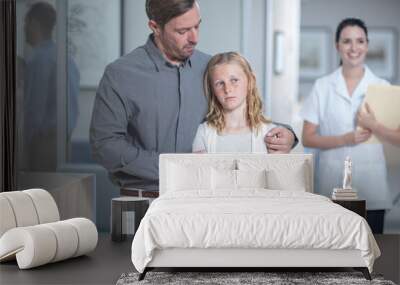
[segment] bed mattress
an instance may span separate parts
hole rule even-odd
[[[255,249],[308,249],[359,250],[366,266],[371,272],[375,259],[381,254],[367,222],[362,217],[332,202],[326,197],[306,192],[259,189],[249,189],[237,191],[221,190],[217,192],[192,190],[180,192],[169,192],[154,200],[142,221],[137,231],[132,244],[132,262],[140,273],[153,258],[155,250],[179,248],[202,249],[238,248]]]

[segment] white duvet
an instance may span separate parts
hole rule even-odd
[[[358,215],[337,205],[325,197],[305,192],[252,189],[226,192],[220,190],[215,193],[188,191],[167,193],[153,202],[141,222],[132,244],[132,261],[136,269],[141,273],[152,258],[155,249],[176,248],[260,248],[343,249],[359,249],[367,267],[372,271],[374,260],[380,255],[380,251],[366,221]]]

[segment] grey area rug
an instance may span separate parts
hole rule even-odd
[[[123,273],[115,285],[138,285],[155,284],[159,285],[168,284],[174,285],[193,284],[211,284],[216,285],[220,284],[224,285],[241,284],[265,284],[270,285],[281,284],[285,285],[310,284],[325,284],[332,285],[363,284],[396,285],[392,281],[384,280],[382,276],[376,275],[372,275],[373,281],[366,280],[361,272],[271,272],[148,272],[144,280],[138,281],[139,273]]]

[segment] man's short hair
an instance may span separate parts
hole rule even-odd
[[[192,9],[195,3],[195,0],[146,0],[146,12],[149,20],[153,20],[162,28],[172,19],[181,15]]]
[[[56,23],[56,12],[53,6],[48,3],[44,2],[38,2],[34,4],[30,7],[30,8],[26,15],[27,20],[28,19],[33,19],[38,22],[40,27],[44,32],[51,33]]]

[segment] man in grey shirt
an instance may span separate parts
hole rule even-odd
[[[203,92],[202,77],[210,56],[195,49],[198,39],[201,20],[199,6],[195,0],[146,0],[146,10],[149,20],[148,24],[152,32],[144,46],[139,47],[107,66],[98,88],[93,111],[90,132],[90,141],[95,159],[108,170],[112,181],[122,187],[131,187],[147,190],[158,190],[158,161],[160,153],[184,153],[191,152],[192,143],[199,125],[204,120],[207,109],[207,103]],[[289,152],[297,137],[290,130],[280,127],[273,130],[266,136],[266,143],[271,152]]]

